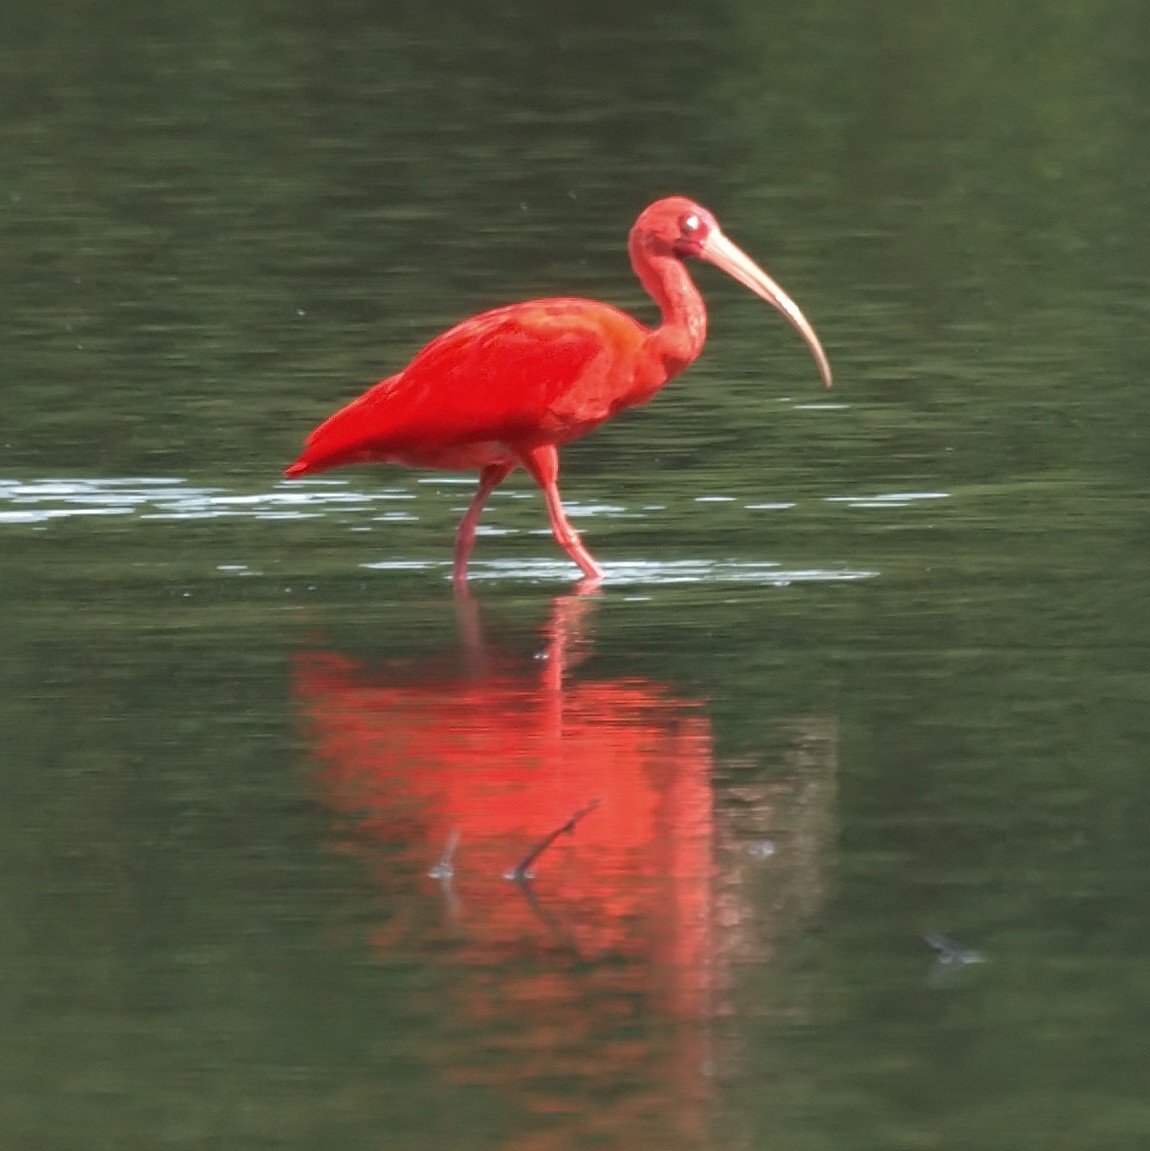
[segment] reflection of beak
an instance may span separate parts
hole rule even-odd
[[[802,337],[816,360],[825,388],[832,386],[832,374],[827,357],[814,330],[795,303],[777,283],[740,249],[725,237],[717,228],[713,228],[701,248],[699,256],[725,272],[780,311]]]

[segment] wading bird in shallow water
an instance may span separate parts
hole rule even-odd
[[[492,491],[518,466],[524,466],[543,491],[554,537],[593,585],[604,574],[566,518],[558,489],[558,447],[586,434],[619,411],[644,403],[700,355],[708,321],[704,304],[682,261],[695,257],[715,265],[780,311],[804,339],[817,362],[825,387],[832,385],[829,362],[813,329],[789,295],[721,232],[713,214],[687,198],[669,197],[650,204],[636,220],[628,239],[632,268],[661,309],[663,323],[651,330],[610,305],[581,298],[545,298],[498,308],[459,323],[426,345],[404,370],[378,383],[313,430],[299,458],[284,473],[290,479],[343,465],[372,462],[479,471],[479,487],[457,530],[452,577],[457,587],[464,586],[480,513]]]

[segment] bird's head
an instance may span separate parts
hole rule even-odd
[[[709,235],[718,229],[717,221],[708,210],[684,197],[673,196],[656,201],[643,211],[634,225],[632,235],[651,255],[672,256],[679,258],[702,258],[704,245]]]
[[[651,258],[701,259],[721,269],[781,312],[805,341],[816,361],[825,386],[831,387],[832,375],[828,360],[815,332],[798,307],[782,288],[744,252],[724,236],[713,214],[698,204],[684,197],[672,196],[655,201],[640,214],[631,231],[631,248],[633,253]]]

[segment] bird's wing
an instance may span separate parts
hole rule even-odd
[[[329,418],[310,436],[298,471],[312,471],[356,460],[431,457],[441,449],[476,443],[562,442],[583,433],[615,411],[631,384],[635,359],[647,332],[626,314],[603,304],[581,299],[551,299],[513,305],[487,312],[456,325],[424,347],[404,371],[381,382]]]

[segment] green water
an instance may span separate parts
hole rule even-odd
[[[4,636],[0,673],[0,1142],[13,1147],[1127,1148],[1149,1140],[1150,890],[1147,372],[1150,368],[1149,23],[1141,5],[897,9],[837,2],[800,6],[406,6],[9,4],[0,18],[0,580]],[[475,554],[472,604],[455,602],[448,580],[452,528],[471,493],[456,477],[379,468],[288,486],[277,479],[312,424],[464,314],[536,293],[595,295],[652,317],[624,259],[625,231],[646,201],[671,191],[697,196],[797,300],[826,342],[838,384],[824,396],[806,350],[778,317],[709,268],[697,273],[712,316],[704,358],[654,401],[564,452],[563,495],[608,578],[599,596],[578,597],[529,482],[515,477],[493,498]],[[597,800],[541,857],[526,891],[502,877],[534,843]],[[985,961],[943,964],[922,939],[950,935]],[[453,878],[427,875],[452,842]]]

